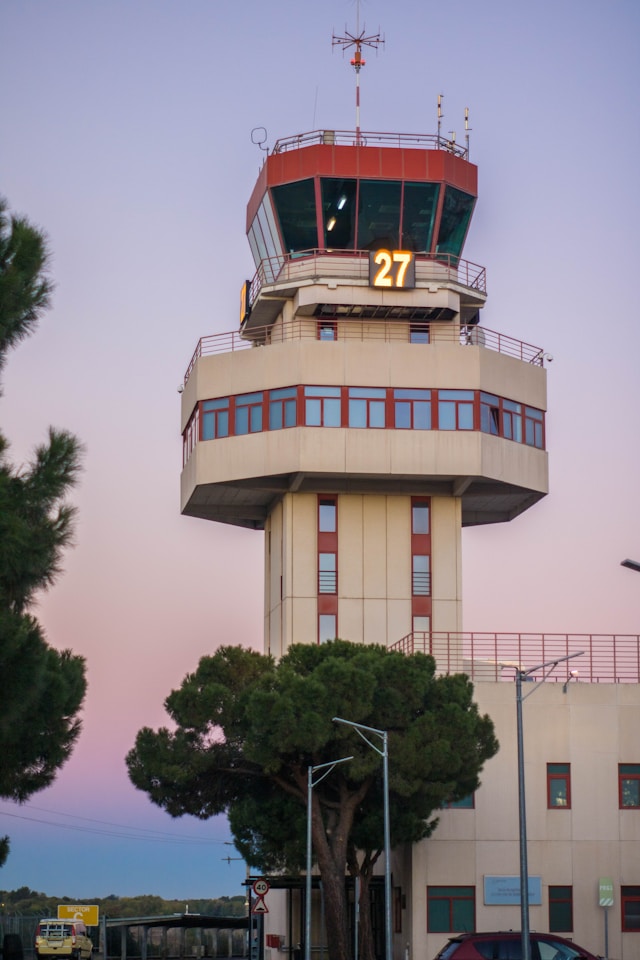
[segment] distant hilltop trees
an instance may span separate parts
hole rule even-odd
[[[246,909],[244,895],[226,896],[210,899],[187,899],[166,900],[154,895],[142,895],[134,897],[122,897],[112,894],[105,898],[93,897],[79,899],[62,896],[50,896],[25,886],[13,891],[0,891],[0,912],[7,914],[50,916],[56,916],[58,904],[71,903],[95,904],[99,906],[101,916],[116,917],[135,917],[190,913],[211,916],[222,916],[233,917],[244,916]]]

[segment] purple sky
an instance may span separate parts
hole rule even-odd
[[[331,33],[356,28],[354,1],[210,0],[6,0],[0,6],[1,189],[14,211],[25,214],[49,233],[57,292],[38,333],[9,356],[0,419],[16,464],[26,461],[50,424],[71,429],[87,444],[85,472],[73,499],[80,511],[76,547],[66,555],[65,573],[37,608],[50,642],[87,657],[89,689],[81,741],[55,785],[21,808],[0,800],[0,832],[12,835],[12,854],[0,876],[1,889],[27,885],[52,895],[79,897],[151,893],[184,899],[238,893],[245,868],[230,846],[226,821],[171,820],[129,784],[123,760],[141,726],[164,723],[163,700],[205,654],[228,642],[262,646],[262,534],[179,517],[179,384],[199,336],[236,329],[240,283],[254,272],[245,232],[245,207],[263,158],[249,136],[253,127],[266,126],[268,141],[317,128],[354,129],[355,80],[347,58],[331,49]],[[464,531],[464,625],[467,630],[634,633],[640,631],[640,576],[619,566],[625,556],[640,559],[639,326],[637,303],[640,10],[636,0],[550,0],[515,4],[507,0],[402,0],[394,5],[362,0],[360,22],[387,37],[383,52],[370,54],[361,77],[362,130],[435,133],[437,93],[444,93],[443,131],[464,140],[464,107],[470,107],[471,159],[479,165],[480,198],[464,256],[487,267],[489,297],[482,324],[550,351],[548,432],[551,478],[550,497],[512,524]]]

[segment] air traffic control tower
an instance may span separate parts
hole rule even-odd
[[[431,650],[444,669],[462,669],[452,637],[461,631],[461,527],[510,521],[547,493],[547,455],[545,451],[546,374],[541,350],[483,326],[480,319],[487,295],[485,269],[462,258],[477,195],[477,167],[469,161],[468,148],[440,136],[354,132],[323,130],[280,139],[268,153],[247,207],[247,234],[257,272],[244,286],[239,329],[201,339],[187,371],[182,396],[183,462],[180,509],[186,515],[265,531],[265,651],[279,658],[293,642],[322,642],[335,637],[390,646],[412,639],[412,648]],[[433,642],[436,635],[449,637],[444,647]]]

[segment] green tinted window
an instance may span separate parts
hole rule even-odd
[[[416,251],[429,251],[431,247],[434,222],[439,190],[439,184],[427,183],[404,183],[404,193],[401,248]]]
[[[456,258],[460,255],[475,202],[475,198],[448,185],[446,188],[436,251],[441,254],[449,254]]]
[[[272,193],[286,252],[291,252],[316,249],[318,242],[314,182],[312,178],[272,188]]]
[[[321,178],[321,196],[323,216],[324,243],[326,248],[343,249],[355,249],[356,191],[356,179]]]
[[[401,182],[397,181],[383,181],[361,180],[359,188],[358,217],[358,250],[373,250],[381,248],[398,249],[399,243]]]

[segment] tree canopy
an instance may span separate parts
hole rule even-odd
[[[368,896],[368,881],[383,847],[383,788],[380,756],[350,727],[332,722],[336,716],[388,732],[391,845],[416,841],[429,835],[438,821],[432,815],[448,801],[466,797],[478,787],[481,767],[498,749],[490,717],[480,715],[473,700],[473,686],[465,675],[436,675],[434,658],[419,653],[409,656],[383,648],[338,640],[322,645],[294,644],[280,661],[244,648],[227,646],[200,660],[199,666],[164,702],[174,728],[141,729],[127,759],[131,782],[172,815],[192,814],[203,819],[226,812],[237,847],[248,863],[264,871],[299,871],[305,864],[308,768],[344,757],[354,758],[335,767],[312,791],[312,832],[314,853],[323,881],[331,960],[344,960],[349,953],[344,872],[360,876],[362,897]],[[366,910],[360,910],[363,951],[370,943]]]
[[[0,757],[0,796],[21,801],[50,784],[71,752],[80,731],[79,713],[86,690],[84,658],[49,646],[37,619],[30,612],[36,593],[54,583],[61,569],[62,552],[71,542],[75,512],[64,499],[76,481],[81,461],[81,444],[67,431],[50,428],[47,442],[37,447],[31,463],[17,470],[9,463],[7,439],[0,433]],[[33,331],[44,310],[49,306],[52,285],[47,273],[49,255],[45,236],[24,218],[9,215],[6,201],[0,197],[0,373],[4,367],[8,352]],[[5,861],[9,848],[7,837],[0,839],[0,865]]]

